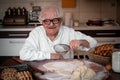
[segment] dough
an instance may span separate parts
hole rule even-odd
[[[109,73],[105,68],[105,67],[96,63],[90,61],[84,60],[72,59],[74,60],[57,60],[45,62],[46,63],[42,65],[44,66],[39,65],[38,68],[38,69],[43,71],[46,73],[43,75],[47,76],[42,79],[46,79],[46,77],[51,79],[52,77],[52,80],[57,80],[56,77],[60,76],[62,77],[58,80],[91,80],[89,79],[94,80],[102,80],[108,78],[109,75],[105,73]],[[55,77],[53,77],[53,74],[55,74]],[[85,78],[90,78],[88,79],[83,79]],[[50,76],[48,75],[51,74]]]
[[[96,74],[93,70],[89,68],[84,65],[77,67],[73,72],[71,78],[71,80],[89,80],[93,79]]]

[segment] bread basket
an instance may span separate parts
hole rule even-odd
[[[98,63],[104,65],[110,62],[111,62],[111,57],[105,57],[98,55],[94,54],[93,51],[94,50],[86,51],[75,50],[74,53],[75,57],[76,55],[78,59],[80,59],[79,56],[83,55],[87,55],[89,59],[87,60],[91,60],[90,61]]]

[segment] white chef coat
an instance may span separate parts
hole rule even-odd
[[[89,42],[90,46],[90,48],[95,47],[97,43],[97,41],[93,38],[78,31],[76,31],[72,28],[70,28],[66,26],[61,26],[59,32],[57,36],[54,40],[55,41],[51,41],[47,36],[45,30],[43,26],[39,26],[37,27],[30,32],[29,36],[25,41],[25,43],[20,51],[20,59],[30,61],[35,60],[39,60],[50,59],[50,55],[51,53],[55,53],[55,51],[53,47],[55,46],[53,45],[60,44],[68,44],[69,46],[70,41],[74,39],[79,39],[77,40],[83,39],[87,40]]]

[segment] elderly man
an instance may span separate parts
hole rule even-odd
[[[63,58],[61,54],[55,52],[54,47],[54,45],[59,44],[65,44],[69,45],[71,49],[76,49],[80,47],[87,48],[92,48],[96,46],[97,42],[94,38],[91,37],[80,32],[78,32],[71,28],[62,25],[63,19],[63,13],[62,9],[55,6],[50,6],[43,8],[39,16],[39,20],[42,24],[42,25],[37,27],[30,32],[29,36],[26,40],[25,43],[20,51],[20,59],[30,61],[36,60],[53,59],[61,59]],[[67,59],[69,58],[68,56]]]

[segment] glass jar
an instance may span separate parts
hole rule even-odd
[[[120,51],[116,51],[112,53],[112,68],[114,72],[116,72],[120,73]]]

